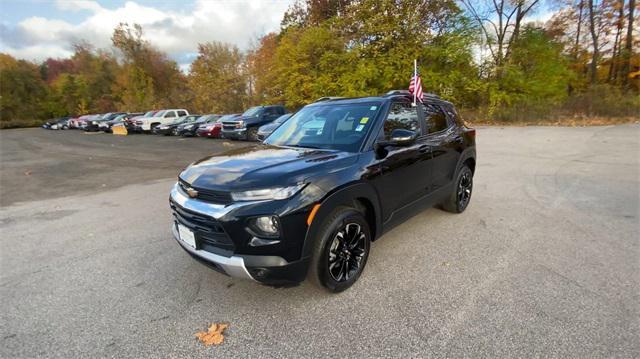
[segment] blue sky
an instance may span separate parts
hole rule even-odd
[[[113,29],[119,22],[140,23],[143,27],[145,38],[178,62],[185,72],[196,55],[198,43],[215,40],[232,43],[244,50],[260,36],[268,32],[278,30],[283,14],[294,0],[130,0],[93,1],[89,0],[0,0],[0,52],[6,52],[16,57],[40,62],[48,57],[61,58],[71,56],[73,42],[86,41],[98,48],[110,48],[110,39]],[[542,7],[532,19],[547,20],[551,13],[546,7]]]

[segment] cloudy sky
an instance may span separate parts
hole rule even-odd
[[[119,22],[138,23],[143,26],[145,37],[179,63],[185,72],[197,54],[197,43],[215,40],[231,43],[245,49],[259,36],[278,29],[284,12],[294,0],[103,0],[99,1],[83,0],[0,0],[0,52],[8,53],[18,58],[41,61],[49,57],[62,58],[70,56],[72,52],[72,44],[84,40],[99,48],[108,48],[111,44],[110,38],[114,28]],[[532,20],[547,20],[552,12],[544,7],[533,16]]]
[[[198,43],[215,40],[233,43],[245,50],[256,37],[277,29],[284,13],[293,0],[155,0],[140,0],[130,1],[120,0],[98,1],[74,0],[0,0],[0,52],[8,53],[19,58],[40,61],[50,57],[68,57],[72,52],[72,43],[85,40],[99,48],[110,47],[110,37],[115,26],[120,22],[138,23],[142,25],[146,38],[159,48],[167,53],[185,69],[195,56]]]

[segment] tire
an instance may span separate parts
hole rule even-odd
[[[258,141],[258,128],[256,127],[252,127],[247,129],[247,140],[250,141]]]
[[[322,227],[313,245],[312,256],[308,278],[318,286],[324,288],[333,293],[339,293],[351,287],[358,279],[365,268],[370,250],[371,234],[369,226],[362,213],[350,207],[338,207],[322,222]],[[346,237],[346,242],[340,241]],[[349,239],[353,240],[349,244]]]
[[[453,213],[462,213],[467,207],[471,199],[473,184],[473,174],[471,170],[467,165],[463,165],[456,178],[454,189],[448,199],[442,204],[442,208],[446,211]]]

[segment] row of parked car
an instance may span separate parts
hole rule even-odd
[[[144,112],[112,112],[104,114],[92,114],[75,117],[63,117],[50,120],[41,126],[42,128],[56,130],[79,129],[89,132],[103,131],[109,133],[113,132],[114,128],[120,126],[125,127],[128,133],[151,133],[169,136],[194,136],[214,138],[226,138],[234,140],[244,140],[257,141],[265,138],[287,119],[291,116],[283,106],[277,105],[251,107],[243,113],[229,114],[207,114],[203,115],[191,114],[185,109],[167,109]]]

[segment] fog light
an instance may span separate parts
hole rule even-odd
[[[253,225],[259,233],[257,234],[263,234],[270,237],[278,236],[280,231],[280,225],[277,216],[264,216],[258,217],[253,219]]]

